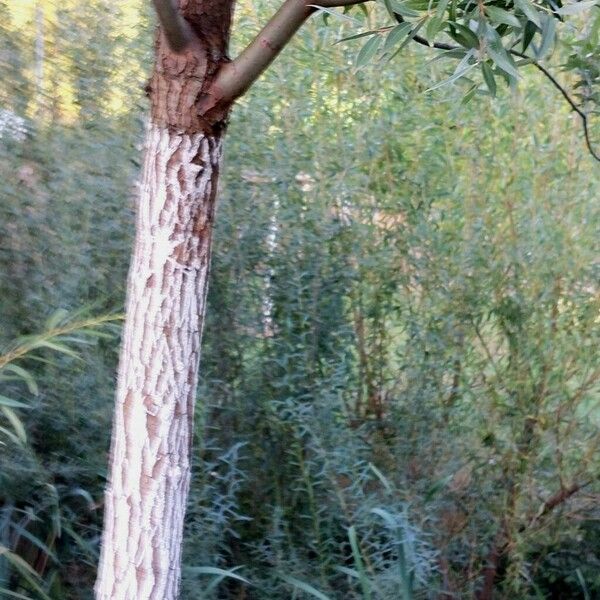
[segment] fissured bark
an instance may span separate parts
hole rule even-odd
[[[97,600],[175,600],[179,594],[182,533],[189,486],[194,407],[207,286],[221,149],[228,107],[222,107],[208,119],[202,107],[215,72],[228,59],[226,54],[233,7],[232,0],[182,0],[180,9],[199,38],[181,54],[172,53],[160,31],[156,43],[156,63],[149,87],[151,110],[136,220],[136,235],[128,282],[126,312],[120,359],[110,459],[109,482],[105,498],[105,517],[99,571],[95,590]]]

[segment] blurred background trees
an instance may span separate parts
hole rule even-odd
[[[497,598],[593,598],[600,594],[598,529],[600,278],[600,184],[597,167],[587,153],[576,116],[537,72],[526,73],[514,93],[499,88],[496,100],[481,90],[464,100],[470,81],[423,93],[452,73],[425,48],[414,46],[383,70],[377,62],[356,70],[357,45],[333,43],[371,25],[359,10],[353,20],[315,17],[237,108],[231,121],[215,246],[200,392],[206,405],[197,422],[196,465],[188,517],[183,598],[213,598],[469,598],[493,588]],[[122,307],[145,106],[144,86],[151,59],[152,17],[146,2],[34,2],[0,3],[0,407],[0,597],[91,599],[98,545],[118,336],[102,324],[84,326],[91,315],[112,315]],[[242,2],[236,16],[249,38],[270,11],[264,2]],[[14,349],[29,343],[39,333],[46,342],[14,358]],[[54,338],[68,322],[85,328]],[[558,76],[567,88],[575,82],[568,73]]]

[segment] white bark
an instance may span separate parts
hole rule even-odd
[[[137,217],[135,246],[128,281],[127,316],[123,336],[111,451],[110,477],[105,499],[105,524],[96,592],[96,600],[174,600],[178,595],[183,524],[190,478],[190,454],[193,432],[193,414],[210,255],[215,192],[221,153],[221,140],[202,134],[178,133],[151,124],[148,131],[146,152]]]

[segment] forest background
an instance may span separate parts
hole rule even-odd
[[[237,107],[231,120],[216,231],[202,363],[194,474],[186,528],[183,599],[356,598],[470,598],[490,584],[497,598],[592,598],[600,596],[599,453],[600,219],[598,167],[584,146],[579,118],[536,70],[525,72],[517,90],[473,91],[475,77],[428,92],[453,72],[431,49],[410,46],[385,67],[356,58],[363,41],[334,42],[372,27],[372,16],[357,9],[345,17],[316,16]],[[153,15],[147,1],[87,1],[0,1],[0,482],[0,594],[1,598],[91,599],[97,559],[119,333],[146,110],[145,86],[152,60]],[[236,46],[251,38],[272,9],[258,0],[239,5]],[[599,139],[600,127],[591,122],[592,139]],[[555,72],[567,88],[574,80]]]

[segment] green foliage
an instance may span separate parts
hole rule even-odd
[[[56,575],[56,566],[60,564],[56,552],[63,538],[71,547],[71,553],[77,548],[87,554],[87,560],[96,561],[95,549],[71,528],[79,520],[82,501],[87,513],[95,510],[95,503],[87,490],[53,479],[59,473],[48,474],[44,468],[47,458],[37,442],[28,440],[27,430],[35,429],[35,416],[25,420],[18,411],[33,408],[32,404],[2,395],[0,401],[3,417],[0,429],[0,446],[2,453],[2,469],[0,473],[0,489],[3,495],[0,516],[0,591],[18,598],[21,591],[29,591],[37,597],[50,600],[49,592],[57,590],[52,580]],[[71,346],[92,343],[99,339],[112,339],[109,326],[119,320],[121,316],[90,317],[83,314],[71,315],[60,309],[48,318],[44,333],[21,338],[0,349],[0,389],[18,392],[24,387],[30,395],[39,396],[40,390],[31,370],[15,363],[35,364],[35,361],[48,361],[47,354],[61,354],[71,359],[80,359]],[[40,576],[46,572],[50,575],[47,581]]]
[[[551,598],[555,588],[574,598],[597,595],[598,404],[600,381],[596,353],[600,336],[598,174],[567,117],[568,109],[535,72],[519,69],[519,95],[510,96],[501,82],[512,77],[509,41],[592,74],[596,49],[585,45],[598,34],[597,19],[587,21],[588,35],[579,38],[542,3],[485,3],[482,19],[477,4],[393,3],[406,22],[376,27],[378,13],[350,12],[354,20],[313,21],[234,111],[227,140],[203,353],[193,480],[186,529],[183,599],[371,598],[375,600],[432,598],[442,589],[459,597],[474,596],[496,540],[502,540],[494,590],[498,598]],[[46,24],[46,71],[61,83],[35,95],[34,27],[1,20],[2,46],[0,108],[23,120],[0,137],[0,341],[11,353],[28,352],[0,372],[1,441],[0,452],[0,544],[7,560],[0,559],[0,587],[27,597],[78,600],[92,597],[112,405],[117,339],[76,334],[75,307],[94,304],[93,314],[106,314],[121,305],[132,230],[131,207],[140,150],[144,72],[149,68],[151,48],[146,6],[132,28],[121,26],[127,8],[94,1],[87,12],[69,1],[61,5],[61,20]],[[414,37],[461,45],[453,57],[455,81],[438,93],[421,93],[449,77],[443,61],[427,62]],[[353,70],[353,44],[333,44],[359,30],[369,32],[371,59]],[[241,35],[251,35],[270,10],[259,3],[255,12],[243,4],[237,17]],[[405,43],[397,68],[380,69],[376,56],[392,56]],[[551,499],[574,484],[584,486],[549,509]],[[473,93],[467,109],[460,103],[465,92],[482,83],[487,91]],[[581,85],[581,101],[596,88]],[[127,62],[129,77],[117,76]]]
[[[356,67],[362,67],[374,60],[385,63],[392,61],[411,41],[437,49],[439,58],[456,61],[452,76],[434,84],[428,91],[436,90],[461,79],[470,86],[462,101],[467,104],[477,92],[496,96],[496,77],[504,79],[507,85],[514,87],[522,77],[521,68],[535,63],[548,77],[548,72],[539,62],[550,58],[558,48],[565,49],[568,54],[567,60],[556,66],[574,74],[573,91],[579,102],[579,111],[591,114],[597,113],[600,58],[598,39],[600,28],[600,6],[596,0],[582,0],[573,2],[520,0],[506,2],[499,0],[477,2],[452,0],[383,0],[388,19],[400,24],[372,28],[372,21],[386,22],[383,12],[375,10],[367,22],[371,26],[370,30],[343,37],[340,42],[369,36],[356,57]],[[482,74],[482,80],[471,80],[475,66]],[[557,80],[550,75],[548,85],[560,85]],[[570,94],[563,87],[563,94]]]

